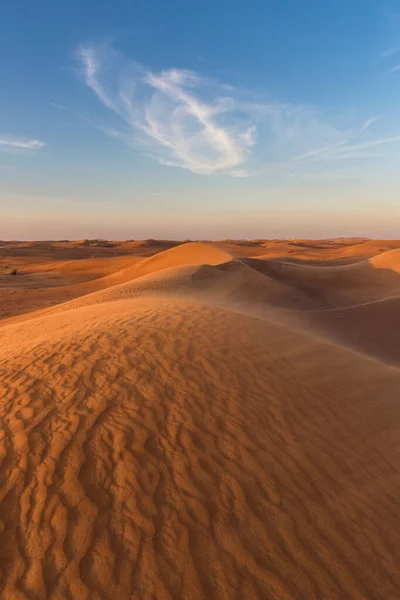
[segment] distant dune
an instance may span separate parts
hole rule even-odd
[[[9,599],[238,599],[399,599],[400,490],[400,241],[342,240],[270,240],[203,242],[82,240],[78,242],[3,243],[0,252],[0,512],[0,598]]]

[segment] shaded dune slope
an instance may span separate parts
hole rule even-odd
[[[278,260],[245,259],[246,263],[259,272],[277,280],[302,292],[319,303],[321,308],[331,308],[361,303],[375,300],[394,295],[400,295],[400,250],[393,250],[372,258],[340,266],[311,266],[295,264]]]
[[[377,358],[389,364],[400,365],[400,348],[398,331],[400,327],[400,250],[394,249],[372,258],[340,266],[308,266],[273,260],[245,259],[246,264],[250,265],[259,272],[293,289],[296,294],[302,294],[315,301],[313,306],[297,304],[296,309],[291,315],[286,315],[286,322],[319,334],[343,345]]]
[[[309,330],[321,333],[330,339],[393,365],[400,365],[400,295],[397,297],[384,299],[339,309],[309,311],[305,311],[297,315],[299,322]]]

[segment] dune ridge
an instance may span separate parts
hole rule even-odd
[[[363,317],[358,306],[343,308],[343,303],[378,296],[378,281],[368,282],[368,273],[382,273],[381,302],[367,305],[386,309],[385,292],[395,289],[399,254],[394,251],[352,266],[306,267],[267,259],[238,257],[205,244],[188,243],[135,262],[89,284],[79,284],[89,292],[62,304],[0,322],[0,598],[153,599],[240,599],[397,598],[400,586],[397,552],[400,541],[399,493],[400,371],[387,353],[393,341],[369,330],[383,347],[353,346],[336,324],[329,333],[326,318],[352,312],[353,333],[371,318],[382,325],[385,316]],[[334,310],[321,310],[335,281]],[[358,278],[359,291],[346,274],[352,270]],[[393,323],[398,305],[394,305],[386,327]]]

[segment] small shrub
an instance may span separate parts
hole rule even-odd
[[[14,270],[13,268],[10,274],[13,276],[16,276],[18,273],[18,269],[14,268]]]

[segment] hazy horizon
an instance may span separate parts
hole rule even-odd
[[[369,236],[346,236],[316,237],[274,237],[266,237],[244,238],[239,237],[233,238],[185,238],[181,237],[171,238],[146,237],[138,238],[109,238],[97,236],[91,236],[79,238],[47,238],[43,237],[35,238],[18,238],[0,239],[0,243],[12,244],[15,243],[64,243],[72,243],[88,241],[111,242],[121,243],[134,241],[141,242],[153,240],[162,242],[165,241],[172,241],[180,243],[197,242],[222,242],[226,241],[239,242],[273,241],[280,240],[284,241],[301,240],[308,240],[317,241],[321,240],[325,241],[334,240],[365,240],[378,241],[381,239],[384,241],[395,241],[396,238],[373,238]]]

